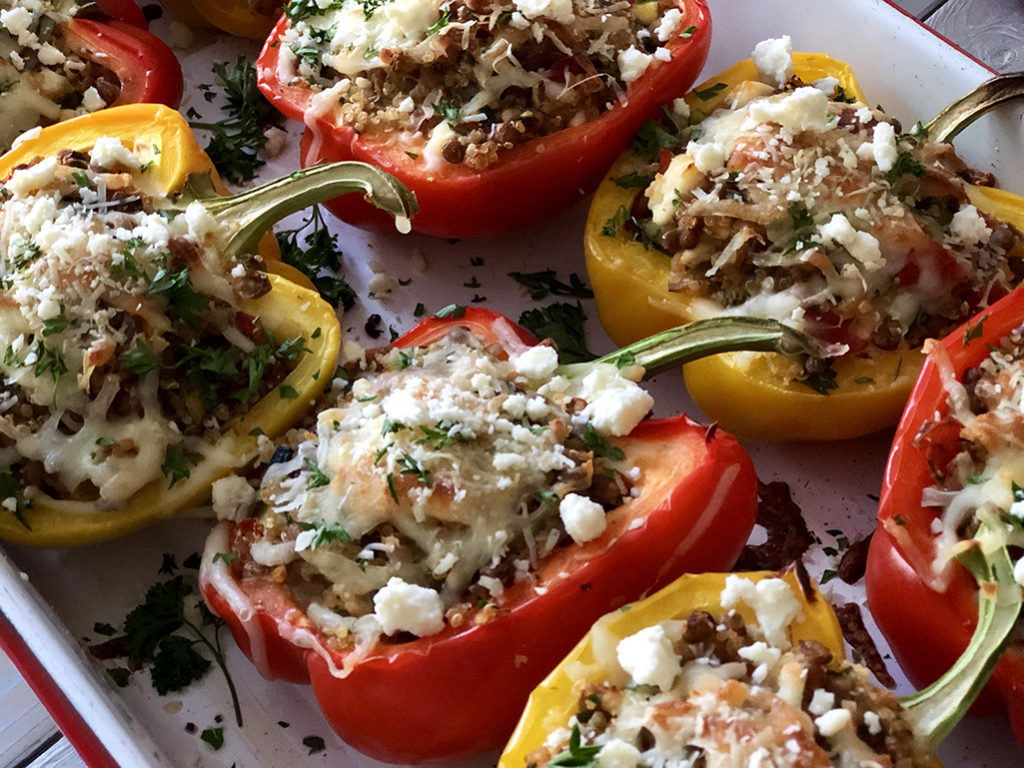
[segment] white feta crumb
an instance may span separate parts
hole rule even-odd
[[[786,84],[794,72],[794,67],[792,55],[792,44],[790,36],[786,35],[778,38],[764,40],[756,45],[752,54],[753,62],[762,81],[780,88]]]
[[[378,590],[373,599],[376,616],[384,633],[390,635],[402,631],[406,631],[421,637],[436,634],[444,627],[443,608],[440,596],[435,590],[409,583],[397,577],[391,577],[385,586]]]
[[[602,506],[588,498],[574,493],[570,493],[561,499],[559,506],[559,513],[566,530],[576,543],[581,544],[599,536],[606,529],[606,515]]]
[[[257,498],[257,492],[243,477],[236,475],[230,475],[213,482],[211,489],[212,505],[214,513],[219,520],[230,520],[239,521],[243,519],[250,508]]]
[[[975,206],[970,204],[965,204],[954,214],[950,223],[950,234],[957,240],[965,245],[973,245],[987,243],[993,232]]]
[[[835,705],[835,698],[834,694],[824,689],[816,689],[813,694],[811,701],[808,707],[808,711],[813,715],[820,716],[833,709]]]
[[[637,49],[635,46],[631,45],[630,47],[618,53],[617,62],[619,67],[621,80],[628,85],[638,79],[646,70],[652,60],[652,56]]]
[[[743,602],[755,612],[758,624],[767,642],[774,646],[783,647],[788,645],[786,629],[801,613],[801,606],[789,584],[780,578],[766,578],[756,582],[738,575],[729,575],[721,595],[721,605],[727,609],[735,608]]]
[[[511,358],[514,372],[531,380],[537,381],[550,379],[558,365],[558,358],[557,351],[552,347],[545,345],[536,345]]]
[[[616,649],[616,653],[619,664],[625,672],[629,674],[636,685],[655,685],[662,691],[668,691],[681,671],[680,658],[673,649],[673,643],[682,637],[682,622],[662,622],[656,625],[646,627],[620,641]]]
[[[845,248],[850,254],[855,259],[869,271],[877,271],[884,266],[880,245],[877,239],[869,233],[856,230],[846,216],[840,213],[834,213],[829,221],[817,227],[817,234],[822,243],[827,246],[837,244]]]
[[[840,708],[836,708],[829,711],[814,719],[814,722],[820,734],[826,738],[831,738],[846,728],[852,725],[852,716],[848,710]]]

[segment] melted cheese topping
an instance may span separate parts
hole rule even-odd
[[[709,300],[713,313],[775,318],[831,343],[832,356],[861,352],[870,344],[889,350],[906,340],[913,346],[954,326],[1015,284],[1007,259],[1023,238],[1015,228],[978,211],[968,200],[961,175],[970,172],[948,147],[900,133],[890,118],[879,111],[834,98],[834,82],[826,84],[827,91],[797,83],[780,90],[793,71],[788,44],[766,45],[754,53],[766,83],[742,83],[733,90],[728,106],[701,117],[683,133],[685,148],[646,189],[651,227],[644,235],[665,248],[673,257],[670,289],[689,292]]]
[[[437,617],[456,622],[472,596],[501,605],[505,586],[529,578],[532,567],[556,547],[599,537],[604,529],[604,506],[590,497],[594,474],[610,473],[618,500],[630,490],[614,462],[622,459],[606,439],[632,431],[654,402],[613,366],[601,367],[598,377],[550,380],[558,359],[550,346],[527,349],[510,359],[497,355],[463,330],[427,347],[392,350],[354,382],[348,394],[316,415],[315,431],[295,436],[292,447],[278,450],[262,481],[263,535],[249,550],[253,560],[269,568],[304,561],[304,580],[316,575],[331,584],[315,601],[320,608],[310,616],[324,631],[347,635],[356,618],[376,614],[385,633],[434,634],[444,626]],[[593,418],[583,397],[602,403],[604,419]]]
[[[939,483],[924,490],[922,504],[939,508],[941,515],[935,524],[937,558],[933,565],[937,576],[942,575],[962,550],[962,540],[970,535],[981,521],[985,521],[990,535],[999,538],[996,544],[1018,547],[1024,546],[1024,391],[1024,340],[1021,329],[1017,329],[974,370],[970,394],[963,383],[950,376],[943,379],[948,394],[949,414],[946,418],[961,426],[959,438],[965,448],[952,459]],[[1014,576],[1024,585],[1024,558],[1019,558]],[[930,421],[921,434],[926,437]]]
[[[291,26],[285,33],[279,74],[284,80],[305,80],[318,90],[344,85],[344,92],[333,103],[335,118],[362,133],[401,135],[403,146],[432,168],[447,162],[465,162],[475,169],[493,163],[499,152],[525,140],[592,119],[619,100],[625,101],[627,90],[647,69],[671,58],[668,46],[685,34],[680,11],[654,2],[591,2],[587,0],[494,0],[482,4],[451,0],[341,0],[317,4],[322,12],[310,14],[305,8],[288,10]]]
[[[117,139],[100,138],[90,155],[66,151],[14,172],[3,184],[0,206],[0,429],[4,473],[20,484],[18,503],[43,494],[95,502],[93,509],[126,503],[140,488],[166,475],[173,481],[188,476],[189,461],[212,450],[208,438],[228,412],[215,393],[204,393],[198,376],[213,371],[220,377],[255,353],[257,344],[233,327],[239,298],[237,285],[249,270],[220,251],[221,227],[199,202],[191,204],[180,215],[164,208],[168,200],[144,196],[137,189],[154,148],[140,145],[132,152]],[[190,404],[180,392],[181,382],[187,382],[199,398]],[[235,370],[240,392],[252,370]],[[206,334],[224,338],[212,344]]]

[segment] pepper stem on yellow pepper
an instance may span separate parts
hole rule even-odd
[[[727,352],[744,351],[775,352],[791,356],[802,355],[823,358],[823,346],[818,340],[772,319],[740,317],[711,318],[694,321],[650,336],[590,362],[559,366],[557,373],[567,376],[583,375],[596,364],[605,363],[618,366],[635,365],[644,367],[645,377],[706,356]]]
[[[1024,97],[1024,72],[1014,72],[996,76],[982,83],[971,91],[945,107],[933,118],[922,126],[929,138],[942,143],[949,143],[962,131],[983,115],[1006,102]]]
[[[1021,588],[1014,579],[1013,566],[1005,544],[990,549],[977,540],[998,534],[990,524],[982,523],[973,546],[959,557],[978,582],[978,622],[970,643],[952,667],[928,687],[912,695],[901,698],[901,704],[916,715],[919,729],[934,748],[964,716],[983,688],[999,660],[1010,633],[1020,615],[1022,604]]]
[[[315,204],[343,194],[361,191],[368,202],[396,217],[396,225],[401,229],[418,210],[418,204],[412,192],[391,175],[371,165],[354,161],[317,165],[271,181],[235,195],[223,196],[215,191],[208,174],[192,174],[177,199],[182,203],[199,202],[216,218],[229,218],[240,226],[224,245],[224,251],[232,257],[254,252],[258,241],[269,228],[280,219]]]

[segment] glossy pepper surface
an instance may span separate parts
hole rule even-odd
[[[241,311],[258,320],[273,334],[283,339],[304,335],[309,352],[301,355],[288,376],[228,428],[212,452],[190,468],[190,475],[168,489],[166,480],[148,484],[122,507],[89,514],[71,511],[56,503],[36,502],[31,511],[31,529],[24,526],[9,515],[0,519],[0,539],[38,546],[66,546],[106,539],[130,532],[150,522],[202,502],[213,481],[242,465],[255,449],[259,432],[276,436],[298,420],[331,377],[316,375],[318,371],[333,372],[340,343],[340,329],[333,309],[316,294],[277,275],[270,275],[272,289],[260,298],[244,300]],[[138,176],[142,192],[155,196],[171,195],[183,188],[190,174],[211,172],[212,167],[181,115],[167,107],[146,104],[109,109],[51,126],[0,158],[0,178],[6,179],[17,166],[38,157],[55,156],[61,149],[89,150],[99,137],[116,137],[152,161],[145,173]],[[298,395],[294,398],[282,398],[281,387],[292,387]]]
[[[606,532],[584,544],[559,548],[539,562],[533,578],[506,586],[497,610],[489,615],[472,608],[460,628],[448,624],[436,635],[378,644],[343,673],[346,653],[331,649],[281,583],[245,576],[248,547],[258,520],[221,525],[208,540],[200,576],[202,594],[213,611],[225,619],[238,643],[266,677],[311,682],[327,721],[348,744],[388,762],[440,762],[499,747],[510,734],[530,690],[578,640],[597,616],[668,582],[681,573],[718,569],[734,562],[751,529],[755,508],[755,479],[750,460],[735,439],[682,417],[646,420],[626,437],[614,439],[630,463],[640,468],[639,494],[606,514]],[[394,343],[399,348],[430,344],[460,325],[487,343],[537,341],[499,314],[470,307],[462,317],[429,318]],[[217,552],[238,552],[229,565]]]
[[[942,377],[955,374],[957,378],[989,356],[992,346],[1020,325],[1024,314],[1024,291],[1017,289],[941,342],[953,367],[952,373],[944,371],[930,356],[925,362],[895,435],[881,492],[878,522],[869,553],[866,581],[869,608],[904,671],[918,687],[939,677],[968,645],[977,620],[977,582],[963,566],[953,563],[951,575],[943,579],[932,567],[938,555],[933,524],[940,511],[922,504],[922,490],[937,483],[931,468],[941,470],[962,448],[959,423],[942,418],[948,413],[947,394]],[[1018,641],[1007,646],[983,695],[978,699],[977,710],[987,712],[1006,707],[1017,739],[1024,744],[1024,646]],[[928,440],[914,441],[928,424]]]
[[[302,146],[302,164],[306,166],[326,161],[362,160],[393,174],[416,194],[421,210],[411,224],[414,230],[447,238],[492,234],[523,228],[566,209],[595,186],[608,166],[643,122],[655,114],[660,104],[682,95],[697,77],[708,52],[712,23],[703,0],[680,0],[675,4],[682,13],[679,29],[693,28],[688,37],[678,37],[668,46],[672,59],[653,63],[628,89],[625,102],[618,102],[596,119],[537,138],[506,152],[498,162],[479,172],[459,163],[427,171],[422,159],[408,155],[398,136],[387,134],[380,137],[361,136],[324,113],[305,120],[314,92],[304,82],[288,85],[280,71],[281,37],[289,23],[283,16],[264,47],[257,64],[260,89],[284,115],[308,124]],[[356,225],[389,226],[389,222],[357,200],[338,198],[327,205],[341,219]]]
[[[787,361],[771,355],[739,353],[707,357],[684,366],[685,385],[697,405],[726,429],[744,436],[772,439],[840,439],[866,434],[896,423],[924,358],[919,349],[903,346],[891,351],[879,350],[869,356],[849,355],[834,362],[836,387],[823,395],[802,383],[790,380]],[[686,291],[668,291],[672,262],[667,255],[633,240],[628,233],[609,237],[601,231],[621,207],[630,210],[638,190],[625,188],[612,181],[638,169],[645,162],[629,151],[616,162],[595,194],[586,223],[585,245],[588,276],[593,286],[602,327],[617,344],[624,344],[696,318],[697,295]],[[721,105],[729,88],[747,80],[758,80],[754,64],[746,59],[695,88],[686,99],[693,113],[708,114]],[[848,65],[822,54],[793,53],[796,76],[807,82],[834,76],[847,95],[862,103],[869,103]],[[978,208],[1019,226],[1024,216],[1024,200],[1001,190],[968,186],[969,198]]]
[[[602,682],[607,677],[595,651],[595,644],[600,643],[606,650],[612,644],[660,621],[686,619],[695,611],[706,611],[716,617],[724,614],[721,596],[728,574],[720,573],[684,575],[655,594],[622,610],[602,617],[532,693],[516,729],[500,758],[497,768],[526,768],[527,756],[542,746],[550,734],[565,726],[578,708],[578,670],[584,669],[586,681]],[[808,584],[801,584],[795,571],[789,571],[783,576],[800,598],[803,619],[792,623],[786,632],[792,645],[804,640],[817,641],[830,650],[837,659],[844,657],[844,645],[838,621],[828,602]],[[775,572],[742,573],[743,578],[755,581],[778,576]],[[749,621],[753,616],[744,605],[736,609]]]
[[[102,13],[98,18],[72,18],[64,30],[67,43],[75,53],[112,71],[120,82],[120,93],[111,106],[130,104],[155,103],[176,106],[180,101],[183,90],[183,78],[180,65],[172,50],[161,40],[146,30],[145,19],[137,5],[129,0],[107,0],[96,4]]]
[[[230,34],[255,40],[264,40],[279,17],[284,0],[219,0],[219,2],[193,2],[193,0],[174,0],[170,5],[179,19],[188,24],[204,23]]]

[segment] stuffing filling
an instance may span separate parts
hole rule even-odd
[[[0,153],[7,151],[18,135],[32,128],[51,124],[106,107],[116,99],[120,91],[120,83],[116,75],[98,63],[82,57],[65,34],[65,26],[79,11],[78,4],[67,0],[0,0],[0,112],[6,117],[0,129]]]
[[[215,443],[225,424],[280,381],[305,347],[303,338],[276,339],[240,307],[243,299],[259,297],[271,288],[265,274],[221,251],[222,228],[199,202],[175,211],[166,199],[140,193],[150,161],[160,148],[145,146],[130,152],[117,138],[99,138],[90,153],[67,150],[16,169],[0,188],[0,478],[5,507],[21,516],[39,498],[87,502],[82,511],[120,506],[147,483],[164,478],[170,486],[189,476],[189,467]]]
[[[705,115],[678,101],[673,136],[663,130],[661,143],[676,141],[676,154],[669,160],[655,160],[617,183],[642,189],[631,212],[623,208],[604,230],[615,237],[623,231],[672,257],[670,290],[692,295],[697,316],[728,314],[772,317],[826,341],[831,358],[920,345],[925,338],[941,336],[1007,292],[1022,279],[1022,234],[1013,226],[977,209],[968,198],[967,183],[992,185],[992,177],[967,168],[948,144],[937,144],[918,132],[904,133],[896,120],[849,98],[831,77],[812,85],[795,78],[788,38],[761,43],[753,56],[762,80],[742,82],[727,94],[723,107]],[[698,95],[711,99],[725,93],[724,83]]]
[[[557,352],[550,346],[486,345],[460,326],[429,345],[372,352],[351,369],[352,380],[337,379],[307,430],[295,430],[272,452],[257,491],[237,476],[214,485],[215,511],[223,517],[251,516],[239,525],[232,547],[239,556],[232,564],[240,578],[271,579],[284,587],[335,648],[367,647],[378,641],[399,642],[485,621],[503,608],[507,589],[533,580],[538,564],[558,550],[599,538],[606,529],[606,514],[640,491],[642,471],[630,465],[614,437],[627,434],[650,411],[653,399],[614,366],[598,366],[586,376],[571,379],[557,374]]]
[[[333,2],[289,3],[285,11],[292,25],[282,38],[281,81],[308,81],[317,93],[306,119],[330,111],[336,120],[373,140],[398,135],[406,153],[432,167],[459,163],[477,171],[500,160],[503,153],[532,140],[593,119],[627,97],[629,85],[648,68],[671,58],[669,45],[693,32],[682,25],[683,15],[671,0],[647,0],[633,4],[624,0],[337,0]]]
[[[949,407],[947,415],[924,423],[913,444],[928,455],[936,484],[924,490],[922,504],[940,509],[942,515],[935,523],[938,557],[933,566],[940,575],[959,554],[961,540],[973,538],[983,520],[1008,546],[1016,565],[1014,575],[1018,582],[1024,583],[1024,456],[1024,328],[1018,328],[1004,338],[978,366],[967,370],[958,382],[952,374],[944,377]],[[936,345],[931,353],[942,367],[951,365]]]
[[[933,766],[933,759],[916,732],[910,713],[902,709],[894,695],[870,682],[865,668],[835,659],[826,647],[812,640],[790,645],[782,628],[799,617],[800,607],[787,583],[778,578],[754,583],[731,575],[723,593],[723,606],[746,601],[743,596],[772,603],[757,609],[758,619],[796,605],[774,629],[763,623],[747,623],[735,610],[718,617],[698,610],[684,619],[664,621],[617,641],[613,658],[598,660],[608,679],[578,681],[579,707],[567,726],[552,733],[544,746],[527,757],[527,764],[540,768],[559,765],[590,765],[599,768],[726,768],[743,765],[793,768],[890,766],[896,768]]]

